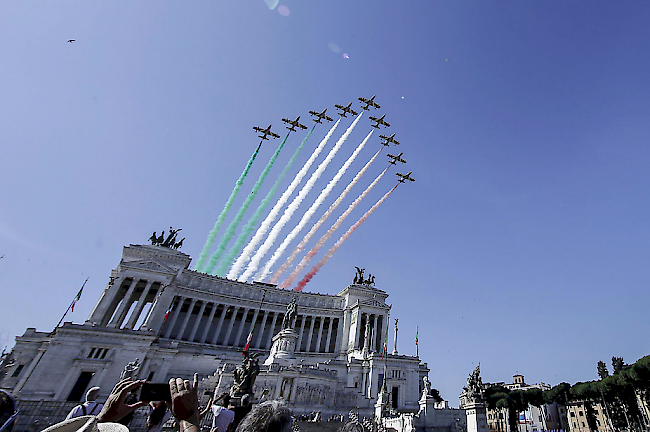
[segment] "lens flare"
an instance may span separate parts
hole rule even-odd
[[[327,45],[330,50],[335,53],[339,53],[340,51],[340,50],[339,46],[332,42],[329,42]]]
[[[350,58],[348,54],[346,53],[344,53],[343,56],[343,58],[348,59]]]
[[[278,8],[278,13],[279,11],[280,15],[285,16],[285,17],[290,15],[290,11],[288,7],[284,5],[280,5]]]

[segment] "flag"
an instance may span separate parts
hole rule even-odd
[[[71,311],[74,312],[74,307],[76,303],[80,298],[82,294],[83,289],[83,285],[81,288],[74,299],[71,306]],[[85,286],[85,283],[84,284]]]
[[[418,344],[418,340],[419,326],[417,327],[416,328],[415,343],[417,347]]]
[[[254,326],[253,326],[250,331],[248,336],[247,339],[242,355],[245,357],[247,352],[249,351],[250,343],[252,339]]]
[[[384,341],[383,343],[382,356],[382,361],[387,352],[387,347],[388,335],[390,319],[388,313],[387,318],[387,323]]]
[[[170,313],[172,309],[172,305],[171,304],[169,308],[166,312],[164,316],[164,319],[163,323],[165,323],[168,318]]]

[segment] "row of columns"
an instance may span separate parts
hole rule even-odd
[[[102,321],[107,323],[109,319],[108,327],[134,329],[135,326],[146,305],[148,296],[156,297],[160,289],[160,283],[152,280],[133,279],[119,279],[120,289],[126,289],[126,294],[120,299],[116,297],[113,301],[119,305],[116,311],[109,309]],[[137,303],[131,314],[127,323],[123,326],[124,322],[131,307],[136,301]],[[142,286],[144,282],[143,289],[139,296],[135,297],[135,291],[138,285]],[[154,283],[158,286],[153,288]]]
[[[369,342],[369,347],[370,351],[381,352],[382,334],[382,330],[384,326],[384,316],[375,314],[361,313],[360,317],[357,321],[357,330],[356,332],[357,336],[355,346],[355,348],[360,349],[364,347],[365,331],[366,322],[371,322],[370,329],[370,337],[372,338]]]
[[[262,349],[270,349],[273,337],[276,333],[276,325],[283,320],[283,313],[242,306],[237,306],[212,302],[180,296],[173,299],[171,312],[161,329],[162,337],[193,342],[214,344],[226,346],[243,346],[242,336],[246,327],[246,335],[250,330],[250,325],[256,325],[251,343],[251,348]],[[332,338],[341,334],[340,326],[343,322],[337,318],[318,316],[297,316],[302,321],[296,350],[301,351],[303,336],[308,333],[306,346],[304,352],[334,352],[336,348],[330,349]],[[183,306],[189,303],[184,316],[180,318]],[[311,322],[309,329],[304,329],[308,317]],[[197,315],[193,313],[199,301],[200,305]],[[196,318],[189,329],[189,323],[194,314]],[[315,329],[316,318],[320,319],[319,327]],[[179,329],[174,332],[180,319],[182,319]],[[198,331],[202,322],[203,328],[199,336]],[[214,327],[214,332],[209,338],[209,331]],[[249,323],[247,319],[252,311],[252,317]],[[323,340],[325,344],[322,351],[320,348]],[[209,306],[210,310],[206,317],[205,312]],[[312,343],[315,338],[315,345],[312,349]],[[325,320],[329,323],[325,329]],[[189,330],[188,338],[184,337]],[[230,317],[226,317],[230,310]],[[258,326],[258,319],[261,321]]]

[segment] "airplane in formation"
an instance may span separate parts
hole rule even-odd
[[[406,180],[413,182],[416,180],[409,176],[413,173],[412,172],[411,170],[410,172],[406,174],[396,173],[396,174],[398,177],[398,181],[401,183],[405,183]]]
[[[268,136],[270,136],[274,138],[280,138],[280,135],[277,134],[271,131],[271,126],[270,124],[267,128],[263,128],[256,126],[253,127],[254,130],[263,134],[258,136],[263,140],[269,140]]]
[[[398,161],[399,162],[402,163],[406,163],[406,161],[400,157],[403,155],[403,151],[401,154],[395,155],[389,154],[387,155],[390,160],[389,161],[390,164],[396,165]]]
[[[395,133],[392,134],[392,135],[388,136],[383,135],[379,135],[379,138],[383,140],[385,140],[381,143],[385,146],[389,146],[389,143],[393,143],[394,145],[398,145],[401,143],[393,138],[395,137]]]
[[[300,116],[298,116],[295,120],[291,120],[283,117],[282,121],[287,124],[288,124],[292,125],[290,126],[285,127],[290,131],[296,132],[296,127],[298,127],[302,129],[306,129],[308,128],[300,123],[299,122]]]
[[[365,110],[369,110],[369,107],[378,108],[380,108],[380,105],[373,101],[377,95],[373,95],[372,97],[368,99],[361,97],[357,99],[366,105],[361,107],[361,108]]]
[[[350,113],[352,115],[357,115],[357,112],[351,109],[351,106],[352,102],[351,102],[346,106],[344,106],[336,104],[335,107],[343,112],[337,114],[343,117],[346,117],[346,113]]]
[[[372,121],[377,123],[370,126],[377,128],[378,130],[382,124],[384,127],[390,127],[390,124],[384,120],[385,116],[385,114],[378,118],[371,116],[368,118]]]
[[[309,114],[316,117],[316,118],[311,120],[317,123],[322,123],[322,120],[325,120],[329,122],[333,121],[333,119],[325,114],[327,110],[328,109],[324,109],[322,112],[310,111],[309,110]]]

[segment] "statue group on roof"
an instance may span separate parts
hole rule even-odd
[[[374,286],[375,282],[375,276],[370,274],[369,274],[367,278],[365,278],[364,271],[365,273],[365,269],[355,266],[357,272],[354,278],[353,283],[354,284],[361,285]]]
[[[177,242],[176,240],[178,232],[183,229],[173,229],[170,225],[169,234],[165,239],[165,231],[161,231],[163,232],[158,237],[155,231],[149,239],[152,245],[156,245],[171,248],[177,250],[181,248],[183,244],[184,238]]]

